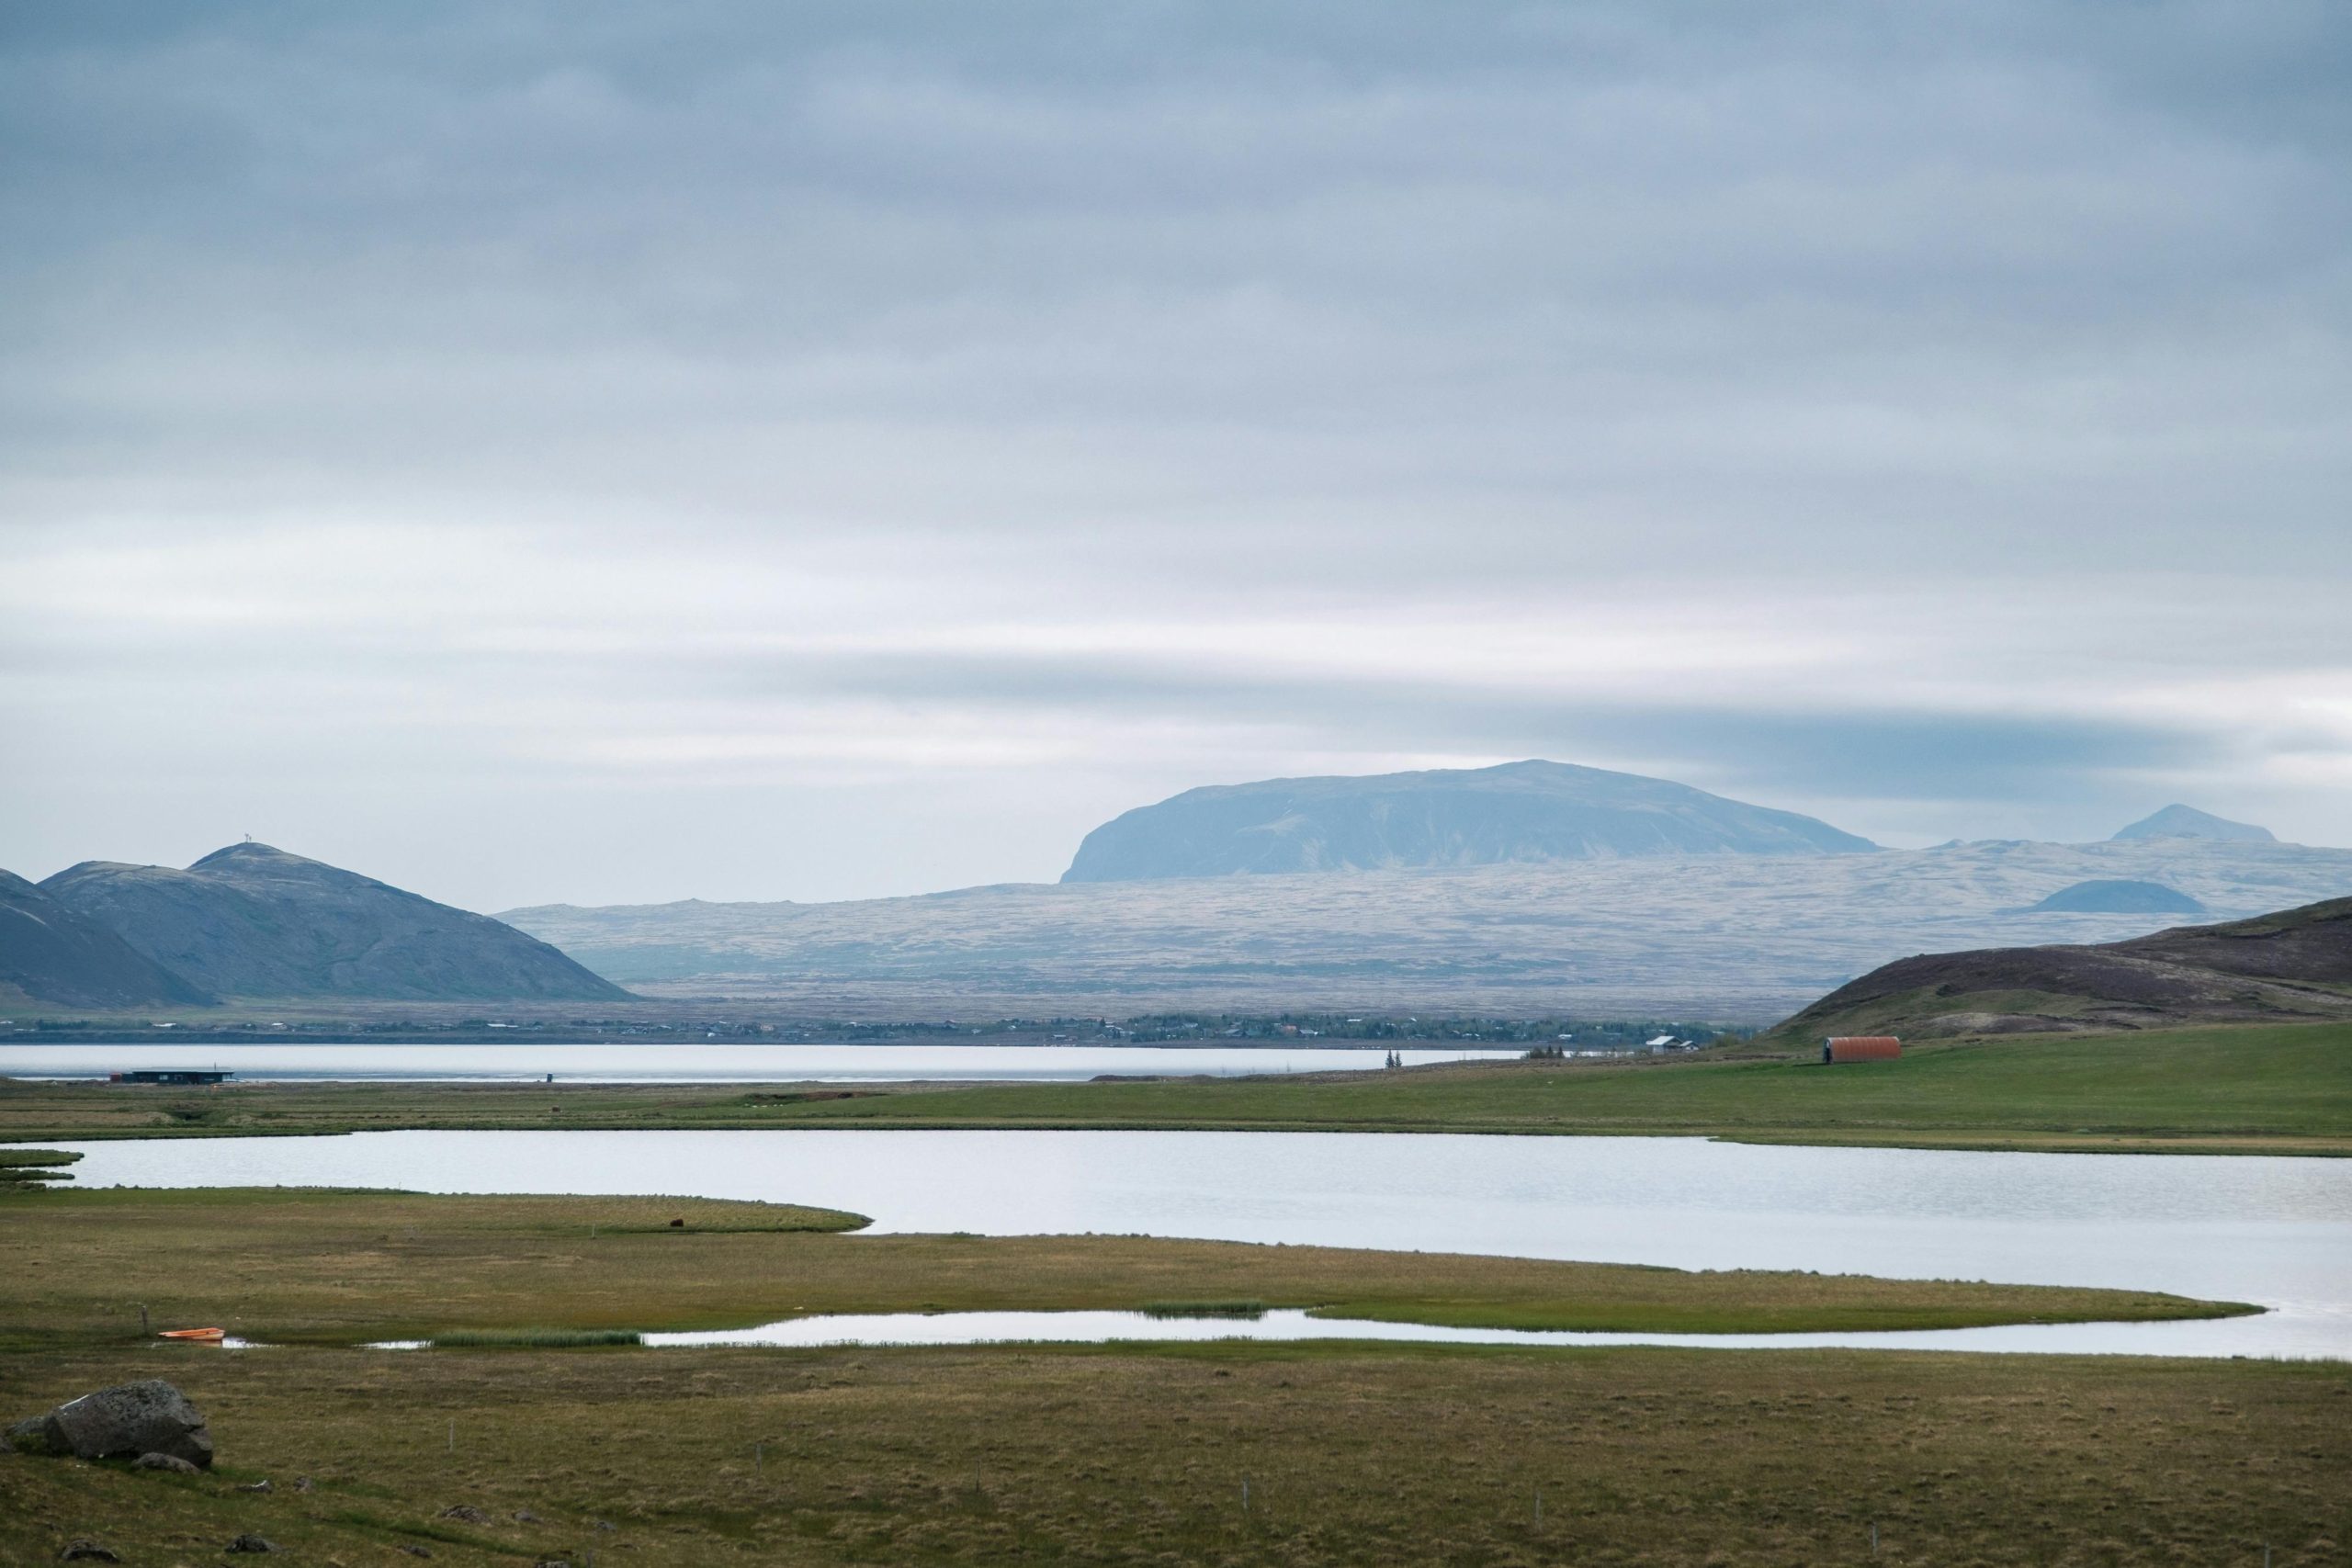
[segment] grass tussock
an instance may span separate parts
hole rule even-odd
[[[1186,1301],[1182,1300],[1148,1302],[1140,1309],[1144,1315],[1155,1318],[1223,1318],[1254,1320],[1263,1317],[1270,1309],[1266,1301],[1251,1298],[1229,1298],[1226,1299]]]
[[[15,1168],[48,1168],[70,1166],[83,1158],[81,1152],[36,1148],[0,1148],[0,1169]]]
[[[71,1172],[61,1168],[69,1167],[82,1157],[79,1152],[34,1148],[30,1149],[0,1149],[0,1184],[17,1183],[67,1182],[73,1179]]]
[[[641,1335],[631,1330],[535,1328],[531,1329],[468,1330],[445,1332],[432,1336],[427,1342],[433,1348],[516,1348],[547,1349],[634,1346],[641,1344]]]

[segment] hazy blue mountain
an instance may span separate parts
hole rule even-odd
[[[163,1004],[203,1004],[214,998],[132,948],[116,933],[43,892],[39,886],[13,874],[0,870],[0,993],[13,987],[31,999],[74,1007],[109,1009]]]
[[[40,884],[41,891],[119,936],[129,945],[185,980],[221,996],[276,998],[331,996],[406,1000],[613,999],[628,994],[581,966],[554,947],[487,917],[456,909],[357,874],[253,842],[217,851],[185,870],[92,862],[74,866]]]
[[[2265,828],[2227,819],[2179,804],[2173,804],[2114,833],[2111,842],[2157,838],[2189,838],[2237,842],[2276,842],[2275,835]]]
[[[1222,875],[1463,866],[1700,854],[1804,855],[1869,852],[1877,846],[1810,818],[1730,800],[1668,781],[1543,761],[1528,761],[1479,770],[1438,770],[1371,776],[1287,779],[1194,789],[1121,816],[1087,835],[1061,882],[1076,883]]]
[[[2095,879],[2077,883],[2052,894],[2030,908],[2028,913],[2199,914],[2206,912],[2206,906],[2192,897],[2158,883],[2141,880]]]

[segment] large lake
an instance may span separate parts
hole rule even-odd
[[[470,1192],[659,1193],[808,1202],[872,1215],[877,1230],[995,1234],[1114,1233],[1658,1264],[1689,1269],[1774,1269],[2147,1289],[2265,1304],[2264,1316],[2190,1323],[1974,1330],[1904,1342],[2005,1348],[2133,1350],[2163,1354],[2352,1356],[2352,1159],[2010,1154],[1737,1145],[1698,1139],[1171,1132],[824,1131],[409,1132],[336,1136],[79,1143],[78,1182],[103,1185],[339,1185]]]
[[[516,1044],[288,1043],[189,1044],[122,1043],[0,1044],[0,1076],[30,1078],[102,1078],[119,1070],[223,1069],[249,1080],[529,1081],[551,1077],[564,1082],[894,1082],[936,1080],[1080,1081],[1104,1075],[1233,1076],[1380,1069],[1385,1048],[1044,1045],[731,1044],[708,1043]],[[1400,1051],[1407,1066],[1486,1058],[1516,1058],[1521,1051],[1421,1047]]]

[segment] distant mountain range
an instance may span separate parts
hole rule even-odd
[[[628,994],[540,941],[490,918],[449,908],[361,875],[250,841],[218,851],[185,869],[85,862],[33,886],[10,875],[0,893],[0,980],[35,999],[92,1008],[199,1002],[231,997],[262,998],[335,998],[418,1001],[619,999]]]
[[[1088,833],[1061,881],[1067,884],[1182,877],[1466,866],[1709,854],[1805,855],[1869,852],[1876,845],[1809,817],[1730,800],[1668,781],[1538,760],[1474,770],[1436,770],[1369,776],[1284,779],[1193,789],[1154,805],[1132,810]]]
[[[86,863],[34,885],[0,879],[0,1000],[17,994],[88,1009],[187,1004],[213,998],[543,1002],[622,999],[622,984],[662,996],[735,997],[829,1016],[1130,1014],[1159,1010],[1374,1007],[1770,1021],[1901,954],[2052,942],[2099,943],[2141,936],[2185,912],[2231,917],[2352,893],[2352,852],[2276,842],[2265,830],[2172,806],[2099,845],[1990,841],[1890,852],[1820,821],[1637,775],[1533,761],[1485,769],[1276,781],[1194,790],[1124,815],[1089,833],[1060,885],[1015,885],[852,902],[532,908],[478,917],[262,844],[233,845],[184,869]]]
[[[732,997],[844,1017],[1124,1016],[1161,1010],[1382,1008],[1772,1022],[1886,961],[1908,953],[2030,942],[2103,942],[2145,934],[2179,918],[2161,911],[2026,910],[2052,894],[2089,881],[2146,882],[2189,896],[2224,919],[2352,893],[2352,851],[2184,839],[2079,845],[2000,840],[1865,854],[1702,855],[1420,869],[986,886],[918,897],[816,904],[708,902],[511,909],[501,916],[644,995]]]
[[[1887,964],[1805,1008],[1774,1032],[1799,1037],[1849,1033],[1947,1034],[2152,1027],[2210,1021],[2286,1021],[2352,1018],[2352,897],[2222,924],[2172,929],[2131,940],[2097,944],[1987,949],[1915,956]]]
[[[1899,953],[1996,944],[2028,928],[2038,941],[2100,941],[2140,935],[2183,912],[2245,913],[2352,891],[2352,852],[2285,844],[2183,807],[2169,807],[2109,844],[1956,843],[1928,851],[1887,851],[1809,817],[1744,804],[1662,780],[1537,760],[1483,769],[1283,780],[1192,790],[1114,818],[1088,834],[1059,885],[1001,885],[919,897],[820,904],[760,903],[518,908],[501,917],[562,947],[609,977],[654,993],[756,998],[779,1005],[883,1016],[1385,1007],[1769,1021]]]

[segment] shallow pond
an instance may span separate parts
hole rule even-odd
[[[2146,1289],[2265,1304],[2266,1315],[2182,1324],[1961,1331],[1988,1348],[2125,1348],[2189,1354],[2352,1356],[2352,1159],[2012,1154],[1739,1145],[1695,1139],[1159,1132],[405,1132],[333,1137],[123,1141],[81,1144],[80,1185],[336,1185],[470,1192],[662,1193],[813,1203],[872,1215],[877,1230],[1004,1235],[1098,1232],[1658,1264],[1689,1269],[1753,1268]]]

